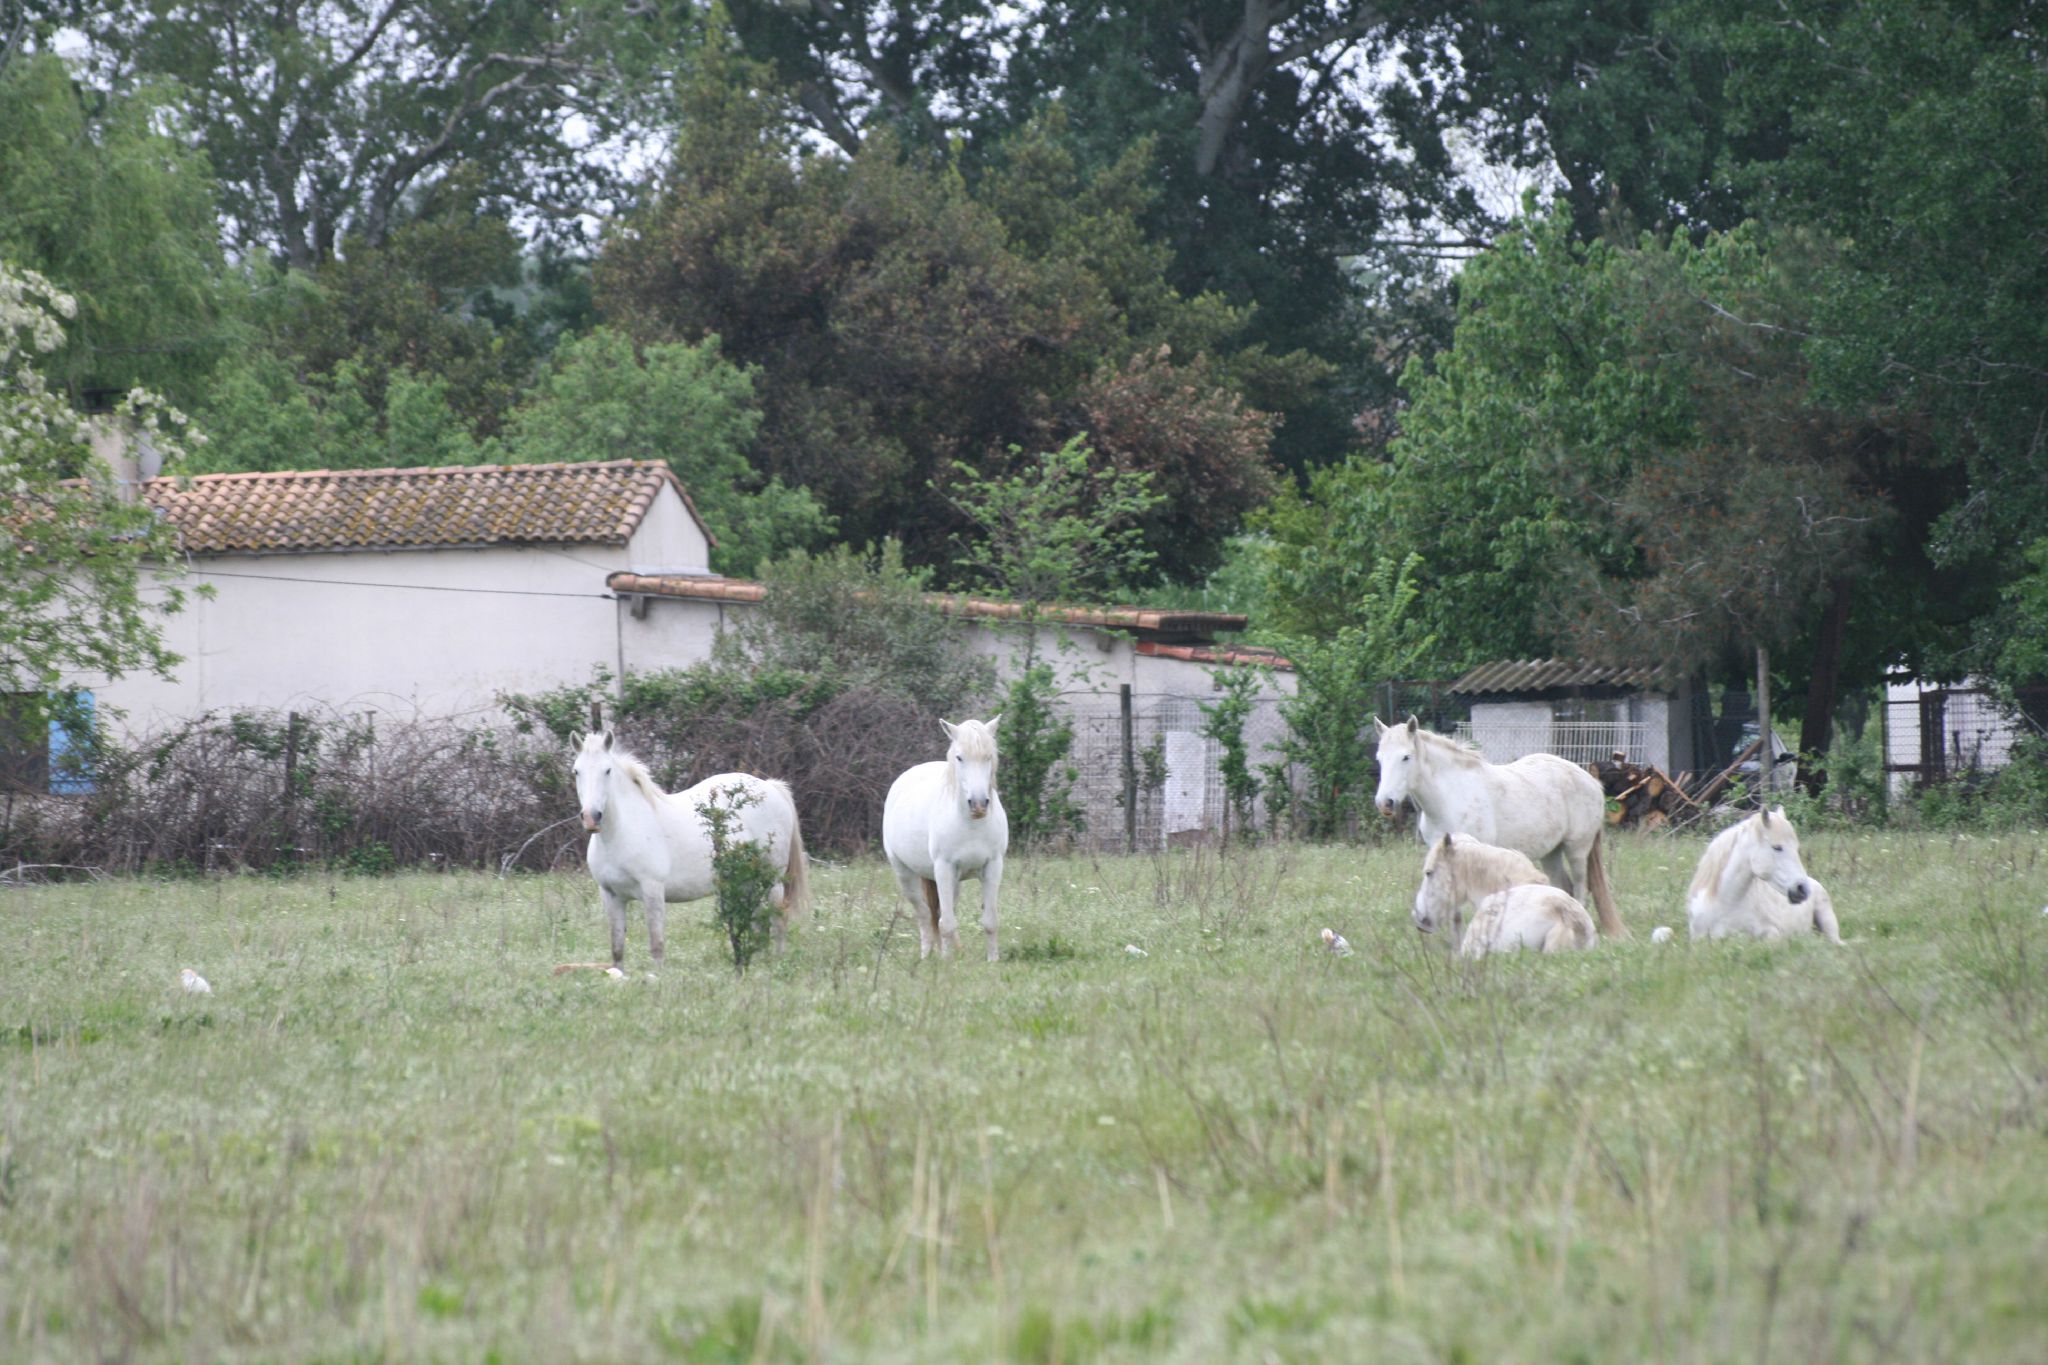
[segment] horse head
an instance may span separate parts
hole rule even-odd
[[[1792,904],[1800,904],[1809,897],[1811,886],[1799,854],[1798,837],[1782,806],[1761,811],[1748,821],[1740,856],[1745,859],[1748,870],[1756,879],[1766,881],[1783,893]]]
[[[1381,774],[1374,802],[1382,817],[1390,820],[1396,817],[1402,804],[1412,793],[1415,772],[1422,752],[1419,721],[1412,713],[1405,724],[1390,727],[1374,717],[1378,738],[1377,760]]]
[[[1413,922],[1423,933],[1434,933],[1440,919],[1450,918],[1454,921],[1462,898],[1457,885],[1454,836],[1448,833],[1429,847],[1423,867],[1423,876],[1413,906]]]
[[[572,766],[583,826],[592,833],[600,831],[606,812],[613,769],[614,734],[607,729],[581,736]]]
[[[972,820],[985,819],[995,796],[994,784],[997,756],[995,729],[1001,717],[999,713],[985,723],[971,719],[955,724],[941,720],[950,742],[946,758],[947,785],[960,795]]]

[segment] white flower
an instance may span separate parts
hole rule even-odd
[[[212,994],[212,988],[209,982],[192,968],[182,968],[180,974],[180,983],[185,992],[193,994]]]

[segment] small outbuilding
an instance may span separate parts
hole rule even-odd
[[[1710,759],[1698,721],[1704,700],[1688,679],[1673,680],[1657,669],[1600,665],[1555,659],[1493,661],[1470,670],[1450,685],[1451,696],[1470,705],[1470,721],[1459,724],[1458,735],[1476,744],[1489,762],[1506,763],[1533,753],[1553,753],[1578,763],[1594,763],[1621,751],[1630,763],[1656,766],[1673,775],[1694,771]]]

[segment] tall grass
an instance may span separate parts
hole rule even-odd
[[[2048,861],[2048,838],[1821,834],[1807,840],[1810,869],[1833,889],[1850,946],[1684,943],[1681,898],[1700,840],[1620,839],[1614,877],[1637,940],[1559,959],[1453,960],[1408,927],[1418,849],[1183,850],[1155,859],[1020,858],[1004,883],[1004,963],[917,961],[915,930],[878,862],[816,872],[817,919],[791,952],[735,979],[705,903],[671,911],[668,967],[653,981],[636,937],[625,983],[551,967],[605,956],[603,914],[582,878],[447,876],[99,882],[0,893],[0,1359],[1382,1359],[2048,1359]],[[213,980],[212,997],[175,991],[183,964]],[[1315,938],[1329,923],[1359,950],[1337,960]],[[1656,922],[1682,926],[1679,943],[1649,944]]]

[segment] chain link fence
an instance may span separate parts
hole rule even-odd
[[[1220,836],[1226,825],[1227,803],[1221,770],[1222,745],[1204,735],[1203,697],[1180,694],[1128,693],[1128,726],[1124,693],[1114,690],[1062,692],[1060,702],[1075,730],[1069,765],[1074,771],[1073,796],[1084,812],[1079,844],[1087,849],[1153,851],[1176,844],[1198,842]],[[1255,829],[1272,827],[1261,768],[1280,762],[1288,727],[1277,696],[1257,699],[1242,728],[1250,766],[1262,779],[1262,790],[1251,811]],[[1384,686],[1384,713],[1404,718],[1414,712],[1428,728],[1449,731],[1466,714],[1436,683],[1396,683]],[[1288,780],[1298,786],[1303,773],[1290,767]],[[1361,726],[1369,729],[1373,718],[1364,715]]]
[[[2035,729],[2024,712],[1985,689],[1966,687],[1920,689],[1916,695],[1890,696],[1884,707],[1886,771],[1893,776],[1895,791],[1906,781],[1918,785],[1979,774],[2006,766],[2012,759],[2015,746]],[[2048,700],[2032,693],[2021,700]]]

